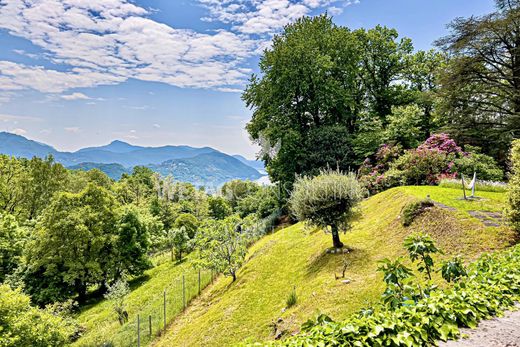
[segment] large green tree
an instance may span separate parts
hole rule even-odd
[[[77,295],[78,301],[83,301],[86,297],[88,286],[104,284],[109,280],[108,275],[114,272],[114,268],[118,261],[114,248],[118,239],[116,227],[118,223],[116,211],[117,203],[110,193],[102,188],[89,184],[85,190],[77,194],[69,193],[59,193],[43,213],[40,221],[37,226],[33,240],[28,245],[26,256],[27,267],[25,275],[26,288],[36,302],[43,303],[63,300]]]
[[[449,53],[451,60],[441,79],[444,110],[449,117],[448,128],[459,142],[475,145],[482,148],[485,153],[490,154],[504,163],[511,140],[520,136],[520,2],[513,0],[496,0],[496,12],[479,17],[459,18],[450,23],[451,34],[438,41],[438,45]]]
[[[352,170],[381,145],[386,138],[377,135],[387,127],[393,108],[420,102],[424,107],[424,118],[431,118],[431,106],[426,101],[426,93],[433,89],[432,75],[437,59],[432,52],[414,56],[411,40],[400,38],[396,30],[378,26],[370,30],[360,29],[354,31],[335,25],[327,15],[314,17],[304,17],[285,27],[282,33],[274,37],[271,48],[266,50],[260,60],[261,75],[253,75],[243,97],[248,107],[253,108],[253,117],[246,127],[252,138],[262,146],[261,155],[272,181],[281,182],[289,192],[297,174],[316,175],[322,169],[329,167],[344,170]],[[422,138],[429,132],[429,123],[421,120],[420,129]],[[422,63],[421,67],[411,69],[411,62]]]

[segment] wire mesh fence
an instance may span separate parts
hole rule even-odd
[[[106,347],[147,346],[158,336],[163,333],[168,325],[180,313],[189,305],[190,301],[197,297],[205,287],[211,283],[214,275],[210,270],[197,270],[195,269],[191,272],[187,272],[170,283],[164,290],[162,294],[155,297],[142,306],[133,310],[134,313],[129,315],[128,322],[115,331],[110,331],[110,337],[102,333],[103,338],[96,345]],[[97,329],[103,329],[103,326],[98,326]]]

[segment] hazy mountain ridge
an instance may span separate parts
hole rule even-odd
[[[262,176],[256,168],[256,161],[249,161],[241,156],[232,156],[218,151],[209,147],[172,146],[152,147],[135,146],[119,140],[113,141],[109,144],[104,146],[83,148],[75,152],[61,152],[51,146],[28,139],[22,136],[5,132],[0,132],[0,153],[25,158],[53,156],[56,161],[72,169],[87,170],[98,168],[114,179],[119,179],[123,173],[131,172],[132,168],[139,165],[146,166],[164,175],[172,175],[176,180],[189,182],[199,186],[205,185],[216,186],[233,179],[248,179],[255,180]]]

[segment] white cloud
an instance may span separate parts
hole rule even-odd
[[[223,30],[212,33],[199,33],[189,29],[176,29],[148,18],[149,11],[124,0],[42,0],[36,1],[14,0],[3,0],[0,9],[0,28],[7,30],[10,34],[27,39],[45,51],[45,56],[53,63],[71,66],[70,70],[53,70],[38,66],[28,66],[0,60],[0,88],[6,90],[35,89],[44,92],[57,93],[74,88],[119,83],[131,78],[149,81],[162,82],[181,87],[211,88],[232,86],[242,83],[251,71],[243,67],[243,61],[254,53],[258,42],[243,35]]]
[[[152,125],[154,126],[153,127],[157,129],[161,128],[161,125],[156,123]]]
[[[43,66],[33,66],[7,61],[0,61],[0,90],[15,91],[31,89],[47,93],[59,93],[76,88],[84,88],[121,83],[131,78],[146,81],[161,82],[180,87],[199,88],[210,88],[223,91],[236,92],[245,82],[251,71],[246,62],[248,58],[258,54],[273,33],[300,16],[336,8],[332,5],[345,6],[356,1],[350,0],[197,0],[208,12],[207,20],[231,24],[231,29],[203,33],[188,29],[176,28],[150,19],[151,11],[125,0],[0,0],[0,28],[15,36],[27,39],[45,52],[38,57],[50,64]],[[19,54],[29,55],[24,51],[18,50]],[[62,68],[51,68],[54,64]]]
[[[36,122],[42,121],[42,119],[37,117],[28,116],[24,116],[8,114],[0,114],[0,121],[7,122],[29,121]]]
[[[10,131],[10,132],[14,134],[20,135],[24,135],[28,132],[24,129],[20,128],[17,128]]]
[[[80,132],[82,130],[78,127],[66,127],[63,129],[67,132],[75,134]]]
[[[76,92],[71,94],[61,95],[61,97],[62,99],[70,101],[71,100],[90,100],[91,98],[84,94],[82,93]]]
[[[337,13],[340,8],[332,6],[334,4],[343,7],[359,2],[359,0],[199,0],[199,2],[209,10],[210,15],[203,19],[207,21],[218,21],[233,24],[233,29],[241,33],[248,34],[270,35],[279,30],[284,26],[302,16],[311,14],[314,11],[322,11],[329,6],[329,11],[331,10]]]

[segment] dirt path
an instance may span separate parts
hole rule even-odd
[[[442,342],[438,345],[441,347],[520,347],[520,311],[506,312],[504,317],[496,318],[481,322],[476,329],[463,329],[463,332],[469,336],[467,339],[461,339],[457,341],[450,341],[446,343]]]

